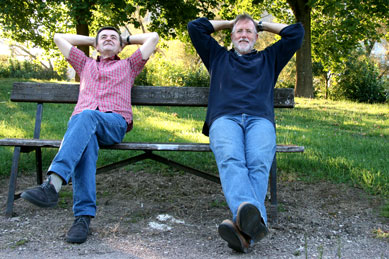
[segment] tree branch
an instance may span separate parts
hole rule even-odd
[[[44,68],[49,69],[51,69],[41,61],[39,60],[38,59],[36,55],[33,54],[27,49],[23,46],[22,46],[15,44],[11,44],[10,47],[15,47],[21,50],[27,54],[35,60],[38,60],[41,64]]]

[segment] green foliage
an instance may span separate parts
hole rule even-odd
[[[135,85],[171,86],[196,86],[205,87],[209,86],[209,74],[196,53],[192,50],[193,46],[181,42],[177,40],[164,41],[162,40],[159,45],[158,52],[154,54],[152,58],[147,62],[145,67],[135,80]],[[130,56],[135,50],[134,46],[126,49],[119,56],[123,58]]]
[[[6,61],[0,61],[0,78],[13,78],[36,79],[50,79],[63,80],[65,74],[63,71],[60,75],[55,71],[48,69],[43,68],[42,66],[26,60],[22,61],[17,60],[13,59],[10,59]]]
[[[132,24],[137,28],[141,27],[140,18],[150,16],[149,30],[159,32],[162,37],[185,37],[186,33],[186,26],[189,21],[200,16],[214,17],[213,9],[218,6],[219,1],[215,0],[190,1],[184,0],[171,1],[159,0],[146,1],[142,0],[70,0],[66,1],[62,0],[57,1],[51,0],[44,1],[36,0],[27,1],[25,0],[0,0],[0,25],[3,29],[6,36],[20,42],[30,42],[35,46],[48,50],[54,47],[52,39],[55,32],[67,33],[75,30],[78,25],[87,25],[87,31],[83,32],[94,31],[104,25],[109,25],[118,27]]]
[[[48,1],[33,0],[29,1],[19,0],[0,0],[0,24],[2,27],[4,36],[23,43],[30,42],[33,47],[38,46],[44,49],[49,49],[54,47],[52,37],[57,28],[64,26],[68,23],[67,19],[65,6],[59,1],[48,0]]]
[[[319,0],[314,2],[312,10],[312,43],[313,59],[322,63],[326,72],[330,71],[337,72],[341,71],[347,58],[355,49],[360,48],[362,42],[369,43],[364,46],[372,45],[381,38],[389,36],[385,35],[385,31],[380,29],[388,25],[387,15],[382,10],[387,8],[387,0],[377,0],[369,2],[369,4],[358,1]]]
[[[331,90],[331,98],[338,100],[343,99],[369,103],[381,103],[386,101],[385,90],[385,84],[388,88],[388,81],[383,79],[378,79],[379,73],[378,69],[371,60],[365,57],[358,58],[354,56],[351,56],[346,63],[344,70],[336,76],[336,83]]]
[[[139,14],[144,17],[148,11],[150,15],[151,22],[148,28],[152,31],[157,31],[161,37],[170,38],[184,38],[187,34],[187,23],[195,18],[203,16],[213,19],[215,17],[214,8],[217,8],[221,1],[219,0],[177,0],[173,1],[159,0],[134,0],[134,4],[139,7]]]
[[[146,68],[136,80],[134,84],[141,85],[170,86],[194,86],[205,87],[209,86],[209,77],[208,73],[202,64],[196,65],[194,64],[188,67],[183,64],[177,64],[173,62],[157,56],[153,61],[148,64]]]
[[[102,25],[107,25],[120,26],[134,21],[132,14],[136,9],[135,5],[131,5],[132,1],[120,0],[99,0],[95,1],[87,0],[70,0],[66,1],[62,0],[57,1],[51,0],[44,1],[36,0],[27,1],[25,0],[0,0],[0,12],[3,16],[0,16],[0,23],[7,37],[11,38],[19,42],[25,42],[29,41],[34,46],[38,46],[46,50],[51,50],[54,46],[52,39],[55,32],[61,32],[66,33],[75,31],[77,25],[86,24],[91,28],[95,29]]]

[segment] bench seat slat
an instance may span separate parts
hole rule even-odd
[[[208,143],[149,143],[127,142],[123,142],[110,146],[104,146],[100,148],[104,149],[127,150],[138,150],[161,151],[194,151],[198,152],[211,151]],[[11,146],[30,147],[34,147],[59,148],[62,141],[58,140],[34,139],[24,139],[8,138],[6,139],[0,139],[0,146]],[[277,152],[304,152],[304,146],[288,145],[277,145]]]

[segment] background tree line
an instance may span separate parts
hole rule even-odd
[[[286,23],[301,22],[306,30],[303,46],[296,54],[294,73],[296,80],[294,84],[296,96],[313,97],[318,94],[318,90],[323,89],[323,95],[327,96],[330,88],[332,96],[371,102],[387,100],[388,76],[388,59],[380,70],[371,60],[370,55],[375,43],[383,39],[389,40],[387,11],[389,6],[387,0],[358,1],[354,0],[281,0],[274,1],[264,0],[169,0],[76,0],[0,0],[0,25],[3,36],[29,47],[37,46],[46,50],[46,55],[54,61],[54,68],[64,63],[55,47],[52,39],[55,32],[74,33],[85,35],[93,35],[97,28],[107,24],[124,28],[130,35],[136,29],[156,31],[165,39],[178,39],[185,43],[189,42],[186,26],[190,20],[203,16],[213,19],[232,19],[239,13],[246,12],[259,20],[270,14],[275,17],[276,21]],[[218,35],[226,46],[230,46],[228,31]],[[89,47],[82,50],[89,55]],[[190,44],[185,44],[190,53]],[[317,85],[315,81],[322,82]]]

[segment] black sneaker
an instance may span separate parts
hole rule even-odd
[[[26,200],[37,206],[45,208],[52,207],[56,206],[58,202],[58,194],[55,189],[54,184],[53,186],[50,182],[50,177],[45,180],[45,181],[42,185],[28,189],[23,192],[22,191],[21,197]]]
[[[89,233],[90,216],[78,216],[73,223],[66,236],[66,241],[70,243],[78,243],[80,244],[85,242]]]

